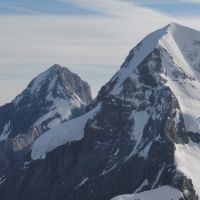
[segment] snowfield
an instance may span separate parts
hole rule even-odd
[[[141,193],[126,195],[121,195],[112,199],[113,200],[178,200],[182,197],[183,197],[181,192],[178,190],[169,186],[162,186],[162,187],[148,191],[141,192]]]
[[[61,125],[51,129],[43,134],[34,142],[32,146],[31,157],[34,160],[40,159],[44,159],[46,157],[46,153],[47,153],[51,151],[57,147],[66,144],[64,143],[80,140],[83,138],[84,134],[84,128],[87,121],[95,115],[95,113],[99,111],[101,107],[100,103],[99,105],[94,108],[94,109],[80,117],[70,120],[62,124]]]

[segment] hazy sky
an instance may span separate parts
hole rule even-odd
[[[147,34],[173,21],[195,28],[200,30],[200,0],[178,0],[174,1],[160,0],[4,0],[0,0],[0,104],[3,104],[13,99],[18,93],[22,91],[34,76],[56,63],[66,66],[74,72],[78,73],[82,78],[90,83],[93,93],[94,97],[101,86],[111,78],[113,74],[117,71],[131,48],[132,48]]]

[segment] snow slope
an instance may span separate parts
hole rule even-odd
[[[46,153],[47,153],[51,151],[57,147],[63,145],[68,142],[75,141],[82,139],[84,135],[84,128],[87,121],[94,116],[96,112],[100,110],[101,105],[99,103],[99,105],[89,112],[79,117],[66,122],[57,127],[53,128],[46,132],[42,135],[33,143],[32,147],[31,158],[34,160],[39,159],[43,159],[46,157]]]
[[[76,79],[76,75],[75,75],[66,68],[60,66],[56,64],[36,77],[29,85],[28,88],[30,90],[30,94],[34,97],[35,97],[39,96],[44,87],[45,84],[47,88],[45,96],[45,100],[47,105],[49,104],[51,106],[47,106],[46,112],[33,124],[33,128],[39,125],[48,120],[50,121],[47,125],[48,128],[52,128],[57,126],[58,125],[63,121],[69,119],[74,109],[79,109],[87,104],[88,103],[79,97],[79,95],[74,91],[76,90],[70,90],[69,88],[72,83],[68,82],[68,84],[65,84],[65,82],[70,76],[70,79]],[[81,87],[78,83],[75,87]],[[53,119],[54,120],[49,120],[49,119]]]
[[[177,98],[180,105],[181,111],[183,115],[187,131],[192,130],[195,132],[200,132],[200,131],[196,125],[196,130],[194,126],[195,122],[200,116],[200,54],[200,32],[178,25],[174,24],[168,29],[168,34],[164,35],[160,42],[160,46],[162,47],[170,53],[170,56],[174,59],[170,59],[163,51],[162,62],[163,66],[165,70],[163,76],[167,81],[166,85],[168,85]],[[192,98],[192,103],[190,102]]]
[[[175,157],[178,170],[179,170],[185,174],[188,178],[192,179],[193,184],[196,191],[199,196],[200,196],[200,155],[200,145],[192,142],[191,140],[189,143],[184,145],[182,144],[177,144],[176,146]]]
[[[148,121],[149,117],[148,113],[146,111],[143,111],[139,112],[135,112],[133,113],[134,123],[134,128],[132,137],[133,137],[136,142],[135,146],[131,153],[127,156],[126,161],[130,159],[131,157],[137,153],[137,149],[142,140],[143,134],[143,132],[144,128]],[[143,155],[145,158],[148,153],[148,149],[147,152]]]
[[[145,191],[140,193],[127,195],[122,195],[114,198],[111,200],[173,200],[179,200],[182,196],[181,192],[178,190],[169,186],[162,186],[162,187],[148,191]]]
[[[200,116],[200,32],[177,24],[172,23],[167,26],[150,34],[141,41],[135,48],[131,50],[129,60],[124,63],[119,71],[114,76],[111,81],[116,80],[116,83],[111,92],[111,94],[119,94],[121,91],[123,82],[129,77],[133,79],[137,79],[137,68],[140,63],[154,50],[159,49],[161,53],[161,63],[163,68],[163,72],[158,74],[158,78],[162,77],[162,79],[166,80],[165,84],[169,87],[174,94],[178,100],[184,119],[186,128],[189,131],[200,132],[199,128],[200,126],[200,120],[198,120]],[[154,67],[154,63],[148,63],[150,69]],[[194,101],[191,105],[191,98]]]
[[[48,128],[52,128],[55,127],[65,120],[68,120],[72,114],[72,110],[75,109],[80,108],[84,105],[85,105],[81,100],[81,99],[74,98],[74,94],[73,93],[69,100],[66,96],[66,99],[64,99],[56,98],[52,100],[52,106],[48,108],[48,112],[46,113],[37,120],[33,125],[33,127],[35,127],[41,124],[45,121],[49,119],[53,118],[47,125]],[[56,114],[59,117],[55,118]]]

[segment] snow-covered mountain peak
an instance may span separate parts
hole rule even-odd
[[[170,23],[164,27],[159,30],[165,29],[164,30],[168,33],[177,33],[183,35],[187,34],[189,33],[193,35],[196,34],[198,35],[200,31],[194,29],[186,26],[184,26],[180,24],[173,22]],[[191,35],[187,35],[187,36],[189,40],[189,36]]]
[[[62,77],[62,73],[66,72],[68,73],[66,74],[71,73],[68,69],[60,66],[61,65],[56,64],[51,67],[43,72],[33,79],[27,87],[32,95],[38,95],[43,87],[44,85],[48,85],[48,91],[52,90],[56,85],[56,83],[59,77]],[[61,80],[62,82],[62,79]]]
[[[10,103],[1,108],[0,109],[0,120],[2,116],[0,127],[0,134],[11,120],[13,122],[9,124],[13,130],[9,137],[14,137],[19,134],[24,133],[35,127],[41,126],[47,128],[51,128],[56,126],[63,121],[80,115],[83,111],[86,105],[90,103],[92,99],[91,94],[90,86],[77,75],[71,72],[68,68],[56,64],[51,67],[37,76],[30,82],[25,90],[20,94]],[[3,113],[1,117],[1,112],[6,112],[7,116],[3,115]]]
[[[191,29],[185,26],[183,26],[175,22],[172,22],[170,23],[164,27],[160,29],[164,29],[169,32],[170,31],[176,31],[182,28],[185,29]]]
[[[48,69],[48,71],[59,69],[63,68],[62,67],[62,66],[56,63],[57,64],[55,64]]]
[[[21,199],[30,198],[34,200],[38,198],[43,199],[50,196],[52,200],[60,198],[70,199],[78,198],[79,200],[86,199],[110,199],[121,194],[133,194],[120,196],[115,199],[159,199],[163,196],[167,199],[175,199],[196,200],[200,196],[199,167],[200,137],[198,133],[200,129],[200,84],[199,71],[200,61],[199,50],[199,32],[173,23],[148,35],[132,50],[120,69],[108,83],[102,88],[94,102],[88,106],[88,112],[76,118],[69,120],[54,128],[50,125],[56,124],[63,111],[56,108],[61,99],[65,101],[65,96],[54,92],[53,87],[62,88],[67,88],[67,92],[71,87],[73,101],[76,95],[81,95],[73,87],[72,75],[61,68],[61,75],[56,76],[61,81],[49,81],[45,72],[36,82],[40,89],[33,92],[40,97],[37,102],[42,99],[46,102],[45,107],[48,111],[36,123],[43,125],[42,119],[50,129],[36,139],[31,148],[31,161],[27,168],[15,170],[11,175],[6,176],[6,180],[0,188],[0,195],[6,196],[10,194],[8,189],[13,188],[15,194],[23,195]],[[10,129],[10,122],[3,131],[5,136]],[[63,76],[70,84],[60,84],[60,82],[65,83]],[[47,92],[43,99],[41,91]],[[44,159],[40,162],[32,160]],[[27,93],[29,95],[32,84]],[[24,177],[22,182],[17,181]],[[31,186],[38,185],[36,189]],[[187,163],[194,163],[192,166]],[[43,84],[46,80],[48,84]],[[41,108],[40,103],[37,107]],[[59,100],[56,98],[62,96]],[[4,191],[8,191],[6,195]]]
[[[200,116],[200,65],[200,32],[190,28],[174,23],[170,23],[170,24],[148,35],[135,47],[131,51],[120,69],[106,86],[107,93],[114,95],[119,95],[122,91],[124,87],[124,83],[129,79],[136,83],[138,86],[142,84],[140,80],[145,73],[149,76],[144,79],[151,79],[158,84],[166,85],[176,97],[178,99],[185,122],[186,129],[194,131],[194,127],[200,127],[197,123]],[[193,98],[193,103],[191,106],[190,99]],[[200,132],[199,130],[195,129],[196,132]]]
[[[49,81],[49,83],[53,80],[51,79],[56,79],[59,73],[59,71],[61,68],[62,67],[58,65],[54,65],[42,73],[37,76],[37,77],[32,80],[28,86],[28,88],[29,88],[32,95],[37,95],[42,87],[43,83],[44,85],[47,80]]]
[[[23,99],[24,95],[29,96],[33,96],[31,97],[36,99],[42,96],[44,97],[47,102],[52,100],[56,98],[61,98],[65,99],[67,98],[71,98],[71,94],[72,95],[83,104],[88,104],[91,100],[91,92],[89,86],[86,82],[82,81],[80,77],[77,75],[71,72],[68,68],[56,64],[51,67],[45,71],[40,74],[31,81],[27,87],[22,93],[23,94],[18,95],[13,102],[16,105],[21,102],[21,99]],[[87,89],[86,90],[88,89],[88,95],[84,95],[84,89],[85,88],[81,87],[80,83],[84,83]]]
[[[160,32],[164,32],[163,36],[159,39],[159,45],[163,46],[163,48],[167,48],[169,46],[174,47],[176,44],[181,51],[184,55],[184,51],[187,49],[191,50],[196,49],[200,46],[200,31],[184,26],[175,23],[172,23],[157,31]],[[162,43],[168,43],[168,46],[167,46]],[[175,51],[177,50],[175,49],[169,49]]]

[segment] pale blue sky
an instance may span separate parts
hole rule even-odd
[[[0,14],[16,14],[21,15],[21,14],[25,15],[29,14],[33,14],[37,15],[42,14],[61,15],[65,14],[66,15],[70,15],[89,14],[93,14],[94,12],[88,9],[85,9],[78,6],[73,5],[72,3],[68,3],[61,0],[0,0]]]
[[[80,75],[83,79],[89,82],[92,88],[94,97],[102,85],[105,84],[120,67],[130,49],[134,47],[145,35],[173,21],[195,28],[200,30],[200,0],[178,0],[174,1],[154,0],[0,0],[0,95],[0,105],[10,101],[20,92],[23,90],[32,78],[55,63],[60,64],[69,68]]]
[[[30,14],[37,14],[66,15],[76,15],[85,14],[83,15],[92,14],[100,14],[97,12],[95,12],[91,9],[87,9],[77,5],[73,4],[72,1],[70,2],[62,0],[0,0],[0,14],[25,14],[23,15]],[[135,4],[141,6],[157,10],[158,11],[172,15],[200,15],[200,1],[196,0],[177,0],[175,1],[167,0],[123,0],[121,1],[127,1]]]

